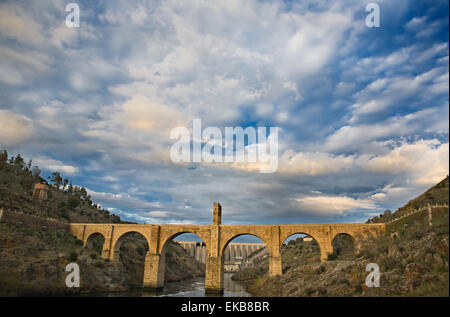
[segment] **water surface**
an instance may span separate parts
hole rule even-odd
[[[165,283],[164,291],[156,293],[140,290],[136,290],[124,293],[109,293],[105,296],[117,296],[126,297],[130,296],[135,297],[205,297],[204,285],[205,281],[205,277],[198,277],[182,281]],[[252,295],[245,290],[245,287],[236,282],[231,279],[232,273],[224,273],[224,297],[248,297]]]

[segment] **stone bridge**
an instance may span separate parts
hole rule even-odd
[[[301,224],[279,225],[221,225],[222,208],[219,203],[214,203],[213,212],[213,225],[183,225],[133,224],[102,224],[72,223],[69,228],[73,234],[87,246],[93,236],[100,234],[104,237],[104,243],[102,251],[102,257],[112,260],[116,260],[120,245],[128,233],[140,233],[147,241],[149,249],[146,255],[144,272],[143,285],[144,289],[160,290],[164,287],[165,253],[167,242],[184,233],[193,233],[200,237],[205,244],[207,253],[206,260],[205,293],[222,293],[224,280],[224,264],[225,250],[231,240],[242,235],[254,235],[264,242],[269,252],[269,276],[282,275],[281,249],[283,242],[293,234],[305,234],[316,240],[320,248],[321,261],[326,261],[329,254],[333,252],[332,241],[339,234],[344,234],[351,237],[357,250],[362,240],[369,237],[374,237],[385,233],[385,224]]]

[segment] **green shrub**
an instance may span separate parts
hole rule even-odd
[[[76,261],[78,258],[78,253],[76,251],[72,251],[69,255],[69,260],[72,262]]]
[[[355,287],[354,291],[355,293],[355,295],[359,295],[361,294],[363,290],[362,291],[362,286],[361,284],[357,284]]]
[[[81,202],[80,201],[79,199],[73,196],[72,196],[68,198],[67,201],[68,206],[73,209],[79,206]]]
[[[337,254],[334,252],[330,254],[328,254],[328,260],[333,260],[337,259]]]
[[[69,221],[70,221],[70,217],[68,212],[69,211],[65,209],[61,209],[57,211],[59,212],[58,213],[60,217],[65,219]]]

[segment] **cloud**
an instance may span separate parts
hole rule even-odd
[[[49,71],[47,64],[46,57],[38,53],[31,55],[16,49],[12,49],[4,46],[0,46],[0,54],[3,58],[0,62],[0,80],[7,84],[14,85],[19,85],[24,83],[26,79],[35,78],[40,74]]]
[[[0,110],[0,145],[5,146],[12,146],[30,139],[33,133],[33,122],[28,118],[20,114],[18,114],[8,110]]]
[[[45,169],[52,172],[56,172],[55,171],[63,173],[63,175],[66,174],[71,176],[76,174],[80,171],[77,167],[70,165],[65,164],[62,162],[51,158],[40,156],[33,158],[33,162],[41,168]]]
[[[160,204],[156,202],[149,202],[130,195],[126,193],[119,193],[99,192],[89,189],[88,190],[89,193],[94,200],[99,202],[103,206],[110,207],[115,206],[113,207],[117,209],[132,210],[135,212],[140,211],[147,211],[150,209],[159,208]]]
[[[328,214],[342,214],[346,211],[349,211],[357,209],[378,209],[375,203],[369,200],[365,199],[355,199],[350,197],[344,196],[324,196],[308,196],[300,198],[295,199],[301,208],[314,212]]]
[[[448,110],[448,106],[440,107],[430,108],[400,116],[391,117],[383,121],[379,121],[371,124],[346,125],[338,129],[327,137],[323,146],[327,151],[338,152],[343,150],[348,151],[352,151],[360,149],[366,144],[372,141],[383,140],[387,138],[399,137],[411,135],[415,133],[422,133],[425,131],[441,131],[441,126],[448,125],[448,120],[444,120],[442,117]]]
[[[44,37],[42,36],[43,30],[42,26],[34,20],[31,14],[19,4],[12,5],[8,3],[0,4],[0,34],[5,37],[17,40],[22,43],[27,45],[38,46],[42,45],[45,41]]]
[[[133,97],[123,105],[124,116],[126,123],[131,129],[135,129],[153,132],[163,134],[167,136],[172,128],[185,125],[186,121],[182,119],[178,112],[168,107],[149,100],[145,97],[140,95],[133,96]]]
[[[352,168],[354,163],[354,157],[341,155],[337,156],[327,153],[322,152],[308,153],[295,153],[291,150],[286,150],[280,158],[279,165],[280,167],[278,171],[281,173],[294,173],[300,175],[315,175],[332,174],[342,170]]]
[[[70,172],[78,184],[91,188],[98,200],[127,219],[145,222],[188,223],[211,223],[211,202],[220,201],[224,207],[224,218],[227,223],[355,222],[371,212],[367,207],[394,209],[421,192],[448,172],[448,70],[448,0],[422,4],[407,0],[396,3],[381,1],[384,19],[381,31],[364,27],[364,5],[357,1],[336,2],[318,1],[285,2],[231,1],[185,3],[173,0],[160,2],[111,0],[95,4],[86,1],[81,4],[81,28],[69,29],[64,24],[66,2],[59,0],[45,1],[31,0],[28,5],[15,1],[3,1],[0,8],[0,142],[10,152],[41,159],[44,168]],[[222,130],[225,126],[280,127],[278,172],[264,175],[260,173],[260,165],[246,162],[238,164],[174,164],[169,157],[171,144],[168,133],[173,126],[191,127],[192,118],[201,118],[203,127],[215,126]],[[311,213],[316,197],[323,197],[327,209]]]
[[[430,140],[419,140],[413,143],[403,143],[385,155],[376,156],[369,159],[367,161],[363,158],[358,162],[365,170],[376,173],[395,174],[407,172],[408,178],[416,184],[429,185],[435,184],[443,179],[449,172],[449,165],[448,161],[449,155],[449,143],[442,143],[435,139]]]

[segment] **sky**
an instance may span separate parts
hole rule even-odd
[[[380,27],[367,28],[365,7],[371,1],[235,1],[121,1],[117,0],[79,1],[80,28],[70,28],[65,25],[67,1],[57,0],[2,1],[0,5],[0,149],[7,149],[10,155],[20,154],[40,167],[43,178],[56,170],[77,185],[86,187],[93,200],[125,220],[143,223],[211,224],[213,201],[222,203],[224,224],[361,223],[387,209],[395,210],[449,175],[449,0],[412,1],[376,1],[380,9]],[[278,170],[273,173],[260,173],[251,163],[175,163],[170,159],[171,129],[181,126],[191,129],[194,118],[201,119],[203,127],[278,127]]]

